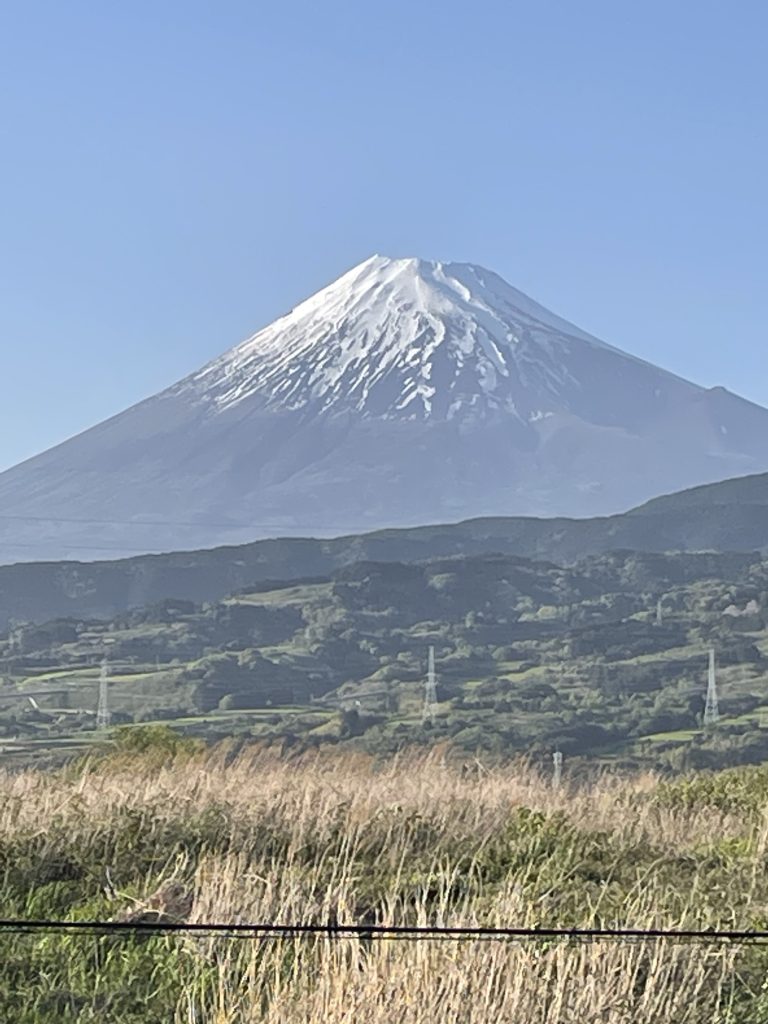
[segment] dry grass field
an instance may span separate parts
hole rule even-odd
[[[766,785],[761,768],[663,783],[650,776],[565,784],[558,790],[525,764],[487,769],[477,763],[455,764],[440,750],[377,762],[359,754],[328,752],[287,759],[270,750],[172,750],[157,742],[143,752],[118,752],[52,773],[26,771],[0,777],[0,881],[5,918],[133,919],[152,912],[197,922],[283,922],[541,926],[764,927],[768,916]],[[437,1022],[541,1024],[760,1024],[768,1019],[764,980],[768,957],[760,948],[642,941],[371,941],[321,937],[281,939],[0,934],[0,1019],[27,1023],[71,1021],[308,1024],[433,1024]]]

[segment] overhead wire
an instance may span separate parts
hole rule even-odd
[[[588,942],[615,941],[627,942],[658,941],[751,945],[768,943],[768,930],[713,929],[557,927],[426,926],[328,923],[286,923],[268,922],[246,923],[90,920],[68,921],[45,919],[0,919],[0,934],[74,934],[97,935],[181,934],[224,937],[290,939],[309,938],[411,941],[443,940],[466,941],[539,941],[543,940]]]
[[[207,521],[189,521],[169,519],[161,519],[149,521],[109,518],[82,518],[59,516],[45,516],[16,513],[0,513],[0,521],[54,523],[62,523],[73,525],[137,526],[142,527],[174,526],[195,528],[234,529],[281,529],[285,528],[314,529],[316,524],[301,522],[293,522],[288,524],[283,520],[254,522],[229,521],[225,522]],[[327,529],[343,529],[360,530],[360,523],[334,523],[329,525]],[[370,530],[379,529],[371,525]],[[412,527],[402,527],[407,530]]]

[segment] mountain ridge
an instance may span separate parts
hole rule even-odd
[[[0,566],[0,630],[12,619],[39,621],[72,615],[105,619],[132,608],[171,598],[199,601],[218,600],[230,592],[268,580],[287,580],[323,576],[354,562],[412,562],[459,555],[502,554],[566,565],[588,556],[620,550],[654,554],[670,551],[737,553],[768,552],[768,473],[660,498],[655,513],[636,509],[624,515],[591,519],[488,518],[324,539],[290,537],[255,541],[249,544],[204,550],[142,555],[118,560],[86,562],[34,562]],[[710,500],[689,506],[687,494],[703,491]],[[737,500],[740,486],[755,495],[751,502]],[[730,494],[727,503],[717,501],[717,488]]]

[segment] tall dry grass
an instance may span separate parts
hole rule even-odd
[[[440,752],[407,755],[382,764],[356,753],[318,753],[286,761],[271,751],[253,750],[233,757],[224,749],[165,763],[153,758],[114,758],[59,775],[29,771],[0,778],[0,843],[27,859],[42,881],[80,866],[78,898],[68,910],[79,917],[116,910],[127,901],[139,901],[170,876],[182,880],[194,896],[191,919],[198,922],[362,922],[459,925],[680,927],[751,926],[765,918],[768,889],[763,879],[768,830],[764,813],[734,814],[705,805],[679,809],[658,798],[658,782],[650,776],[624,780],[609,777],[556,790],[524,764],[494,769],[452,766]],[[188,1022],[296,1024],[300,1022],[412,1024],[501,1022],[563,1024],[703,1024],[715,1021],[760,1022],[762,961],[736,948],[663,942],[501,942],[232,939],[218,937],[153,940],[152,957],[172,959],[174,972],[157,1004],[173,1008],[163,1019]]]

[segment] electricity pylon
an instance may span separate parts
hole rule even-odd
[[[558,750],[553,753],[553,788],[559,788],[562,780],[562,772],[563,754]]]
[[[105,656],[102,661],[100,674],[98,702],[96,717],[96,725],[97,729],[104,729],[109,727],[111,720],[111,715],[109,710],[108,695],[108,680],[109,676],[108,667],[108,661]]]
[[[716,724],[719,720],[719,710],[717,688],[715,660],[715,651],[713,647],[709,652],[708,684],[707,688],[703,720],[705,726]]]
[[[434,646],[429,646],[427,677],[425,683],[425,692],[422,722],[433,723],[437,708],[436,681],[435,666]]]

